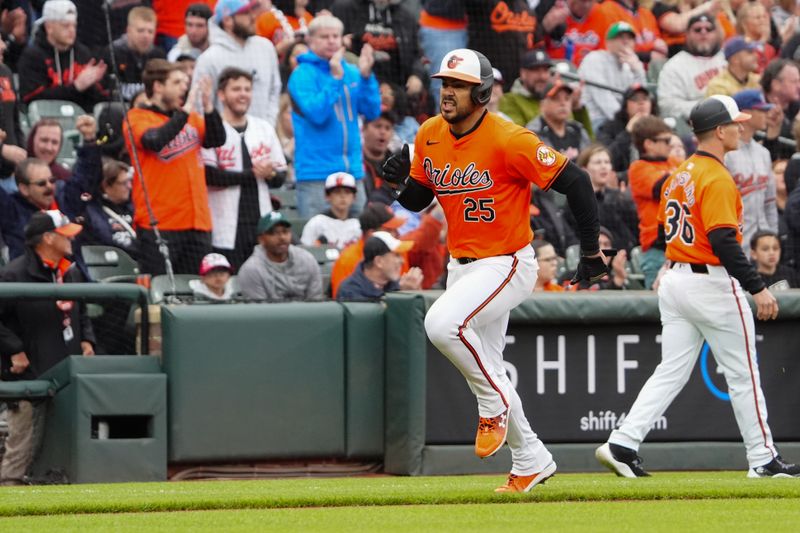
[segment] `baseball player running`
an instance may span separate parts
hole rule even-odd
[[[650,475],[642,468],[638,449],[655,420],[661,416],[688,380],[705,338],[725,375],[736,420],[744,441],[749,468],[748,477],[800,477],[800,466],[783,462],[775,447],[767,421],[767,410],[760,382],[756,353],[754,323],[743,289],[752,294],[757,307],[757,317],[761,320],[776,319],[778,312],[777,302],[742,251],[742,201],[732,177],[722,163],[725,153],[737,149],[743,122],[751,116],[740,112],[734,100],[727,96],[713,96],[698,103],[691,112],[690,121],[698,140],[698,150],[669,177],[663,186],[658,218],[666,240],[666,258],[671,261],[671,269],[664,274],[658,290],[659,306],[662,323],[662,361],[645,384],[620,428],[612,432],[607,442],[596,450],[596,458],[619,476],[638,477]]]
[[[557,467],[552,457],[526,420],[519,397],[507,377],[502,361],[509,311],[530,295],[539,269],[530,243],[533,237],[529,221],[531,183],[566,194],[580,227],[582,256],[574,282],[595,282],[608,272],[598,245],[598,222],[596,202],[588,176],[563,156],[544,144],[531,132],[486,111],[493,84],[492,66],[485,56],[470,49],[457,49],[446,54],[436,77],[441,78],[440,115],[425,121],[416,136],[412,168],[407,147],[384,164],[385,179],[396,187],[400,203],[410,210],[421,211],[436,197],[445,213],[448,227],[447,243],[451,258],[448,267],[447,289],[430,309],[425,320],[426,332],[432,343],[460,370],[477,399],[479,419],[474,451],[481,458],[492,456],[508,440],[514,462],[506,484],[498,488],[497,492],[526,492],[553,475]]]

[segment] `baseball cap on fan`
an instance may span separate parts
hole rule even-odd
[[[259,0],[219,0],[216,5],[215,10],[215,19],[218,24],[221,23],[222,19],[225,17],[247,12],[259,5]]]
[[[232,273],[233,269],[229,261],[224,255],[217,253],[210,253],[203,257],[199,271],[199,276],[204,276],[212,271],[223,270]]]
[[[33,214],[25,228],[24,232],[26,240],[50,232],[54,232],[66,237],[73,237],[82,231],[83,227],[81,225],[70,222],[69,218],[61,212],[57,210],[49,210],[47,211],[40,211]]]
[[[725,95],[715,95],[701,101],[693,107],[690,113],[689,122],[695,134],[711,130],[717,127],[734,122],[743,122],[750,119],[751,115],[740,111],[735,100],[729,96]]]
[[[438,73],[431,76],[433,78],[452,78],[474,84],[481,84],[481,68],[480,61],[477,54],[473,51],[468,49],[457,49],[446,54],[441,63],[440,68]]]
[[[338,172],[331,174],[326,178],[325,185],[325,191],[327,193],[336,188],[343,188],[348,189],[355,193],[357,192],[356,180],[351,174],[344,172]]]
[[[402,241],[394,237],[386,231],[375,231],[366,242],[364,246],[363,253],[365,262],[370,262],[376,257],[384,255],[391,252],[400,253],[410,250],[413,246],[413,241]]]
[[[69,0],[48,0],[43,7],[41,20],[47,22],[77,22],[77,10],[73,2]]]

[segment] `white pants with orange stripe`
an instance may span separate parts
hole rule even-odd
[[[767,422],[767,409],[761,386],[756,354],[754,319],[743,290],[738,281],[729,275],[724,267],[708,266],[709,274],[693,273],[689,265],[679,263],[662,277],[658,291],[662,328],[662,361],[645,384],[620,428],[612,432],[609,442],[637,450],[654,422],[662,415],[689,379],[705,338],[725,376],[735,417],[745,444],[748,463],[751,468],[769,463],[777,454]]]
[[[528,245],[511,256],[500,256],[485,258],[463,265],[452,259],[448,265],[447,289],[430,308],[425,319],[425,326],[429,339],[456,367],[466,379],[468,385],[477,398],[479,417],[495,417],[510,407],[507,441],[512,454],[513,463],[511,472],[518,475],[530,475],[540,471],[552,461],[552,456],[531,428],[524,414],[520,399],[509,379],[503,364],[503,352],[510,311],[529,296],[535,284],[538,266],[533,249]]]

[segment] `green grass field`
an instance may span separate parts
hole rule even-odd
[[[0,487],[0,531],[381,531],[531,531],[535,530],[564,531],[768,531],[800,531],[800,479],[746,479],[743,472],[661,473],[649,479],[625,480],[606,474],[561,474],[526,495],[496,495],[492,490],[505,480],[500,476],[310,478],[294,479],[20,487]]]

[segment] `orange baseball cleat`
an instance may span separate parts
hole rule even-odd
[[[490,418],[480,417],[475,444],[475,452],[477,456],[483,458],[490,457],[498,451],[506,441],[508,426],[509,407],[504,412],[499,415]]]
[[[551,462],[540,472],[526,476],[521,476],[511,473],[504,485],[495,489],[495,493],[528,493],[534,486],[544,483],[555,474],[557,467],[555,462]]]

